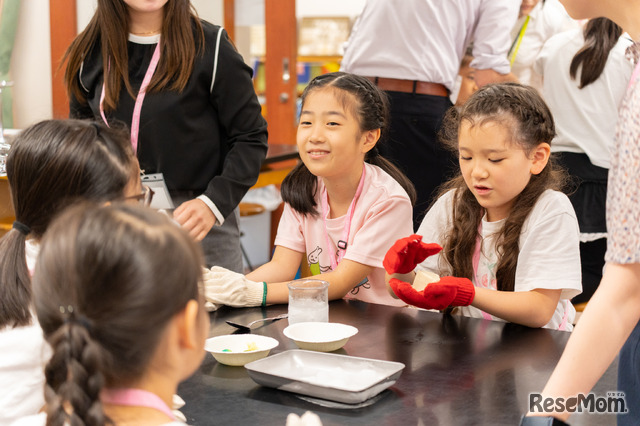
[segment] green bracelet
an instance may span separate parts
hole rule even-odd
[[[267,283],[265,282],[263,282],[264,289],[263,290],[262,307],[266,306],[267,294]]]

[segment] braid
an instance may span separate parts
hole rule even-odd
[[[68,341],[60,336],[64,330],[58,330],[49,342],[52,348],[53,353],[45,368],[45,376],[46,380],[45,391],[45,398],[47,410],[47,426],[64,425],[68,417],[64,409],[62,401],[62,396],[57,393],[66,381],[68,375],[67,370],[67,361],[70,350]]]
[[[48,417],[47,426],[61,426],[65,424],[78,425],[102,425],[110,423],[109,419],[104,415],[100,395],[104,382],[104,377],[100,371],[101,367],[100,350],[99,345],[91,339],[90,334],[86,326],[74,320],[70,320],[60,327],[50,341],[54,352],[52,357],[45,369],[46,384],[45,397]]]
[[[379,128],[384,132],[387,130],[388,124],[388,100],[385,93],[378,90],[370,81],[365,79],[369,86],[358,86],[365,98],[361,100],[371,107],[366,109],[371,116],[366,121],[363,117],[359,118],[361,122],[369,122],[372,128],[365,128],[362,130],[371,130]],[[365,108],[360,107],[360,111],[364,114]]]

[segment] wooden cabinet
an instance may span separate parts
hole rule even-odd
[[[4,235],[7,231],[11,229],[15,216],[12,206],[9,184],[6,176],[0,176],[0,236]]]

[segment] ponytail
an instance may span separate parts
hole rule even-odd
[[[300,162],[285,178],[281,185],[281,194],[283,201],[290,205],[296,211],[304,215],[309,214],[313,216],[317,216],[315,197],[317,190],[317,177],[310,172],[304,163]]]
[[[25,326],[31,324],[32,318],[30,307],[32,292],[30,275],[26,264],[25,247],[26,235],[14,227],[0,239],[0,328],[9,327]]]
[[[610,52],[617,43],[622,33],[622,28],[612,21],[606,18],[596,18],[591,20],[586,24],[583,32],[585,41],[584,45],[575,55],[570,65],[570,75],[572,79],[576,79],[578,68],[581,68],[579,89],[581,89],[597,80],[604,70]]]

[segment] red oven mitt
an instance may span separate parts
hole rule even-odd
[[[416,266],[430,256],[436,254],[442,250],[442,247],[434,243],[429,244],[422,242],[422,235],[413,234],[413,235],[399,239],[394,244],[387,252],[383,261],[383,265],[388,274],[398,273],[405,274],[413,271]]]
[[[442,310],[450,306],[467,306],[471,304],[475,295],[475,288],[469,279],[449,276],[444,276],[437,282],[431,283],[421,292],[414,289],[409,283],[393,278],[390,280],[389,285],[397,296],[402,300],[411,305],[426,309],[431,309]]]

